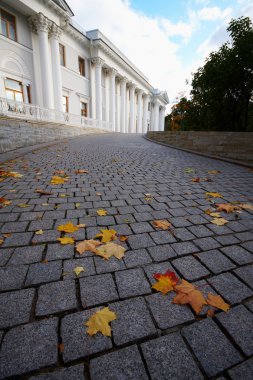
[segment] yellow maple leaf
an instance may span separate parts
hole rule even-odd
[[[219,194],[221,193],[215,192],[207,192],[205,193],[207,197],[211,196],[212,197],[219,198],[223,198],[223,195]]]
[[[84,267],[80,266],[81,267],[76,267],[73,269],[73,273],[74,271],[77,277],[81,274],[79,273],[85,272],[85,271]]]
[[[29,206],[31,205],[25,204],[21,204],[23,203],[16,205],[21,208],[31,207]]]
[[[61,243],[59,244],[65,245],[70,244],[74,244],[74,239],[71,237],[65,237],[61,238],[57,238],[57,240]]]
[[[101,242],[104,243],[106,243],[112,240],[115,240],[116,238],[116,231],[112,229],[113,230],[104,230],[100,229],[101,233],[96,235],[96,237],[101,238]]]
[[[230,306],[230,305],[225,302],[222,297],[218,295],[214,295],[210,293],[208,293],[208,296],[207,301],[208,305],[213,306],[222,310],[226,312],[229,310]]]
[[[38,230],[34,233],[37,235],[41,235],[45,232],[41,229],[39,230]]]
[[[163,274],[159,273],[154,274],[153,276],[157,281],[156,283],[152,285],[152,288],[164,294],[166,294],[170,291],[174,290],[174,286],[177,284],[178,280],[174,272],[171,272],[167,271],[167,272]]]
[[[52,176],[51,182],[49,183],[54,184],[64,184],[67,180],[68,179],[57,176]]]
[[[111,328],[109,324],[109,323],[117,318],[116,314],[109,309],[109,307],[106,307],[102,309],[93,314],[85,324],[87,327],[88,325],[87,333],[91,336],[97,333],[98,332],[100,332],[105,336],[111,337]]]
[[[165,230],[167,230],[171,228],[171,223],[170,223],[166,220],[155,220],[151,222],[154,226],[155,228],[159,228]]]
[[[76,249],[79,254],[82,254],[87,251],[95,253],[97,253],[97,249],[96,247],[101,245],[102,243],[98,241],[92,239],[90,240],[85,240],[81,242],[76,245]]]
[[[102,216],[106,216],[107,215],[107,211],[102,209],[98,209],[100,210],[97,210],[97,215]]]
[[[23,176],[23,175],[17,172],[9,172],[9,176],[16,178],[22,178]]]
[[[0,239],[0,245],[2,245],[4,241],[4,239]]]
[[[112,256],[116,257],[118,259],[122,259],[120,258],[124,257],[124,253],[126,250],[125,248],[117,244],[113,243],[106,243],[106,244],[101,246],[97,248],[97,252],[96,254],[106,259],[108,259]]]
[[[78,230],[78,227],[72,224],[74,223],[71,222],[66,223],[65,225],[61,225],[57,227],[57,229],[58,231],[70,233],[75,232]]]
[[[217,174],[222,173],[218,170],[210,170],[209,169],[208,174]]]
[[[228,224],[228,220],[227,220],[223,218],[213,218],[215,219],[211,220],[211,224],[212,223],[218,226],[222,226],[226,224],[227,222]]]

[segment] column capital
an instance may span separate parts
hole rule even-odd
[[[93,57],[91,60],[92,64],[96,65],[94,66],[97,67],[102,67],[105,62],[104,60],[99,57]]]
[[[160,110],[163,111],[167,110],[166,109],[166,107],[164,106],[160,106]]]
[[[132,83],[131,81],[129,84],[129,89],[133,91],[135,91],[136,87],[137,88],[136,84]]]
[[[137,94],[140,96],[142,96],[144,92],[142,89],[137,89]]]
[[[52,24],[52,21],[51,21],[45,16],[40,12],[36,14],[36,15],[28,17],[28,22],[30,26],[30,27],[34,33],[38,33],[40,31],[48,32]]]
[[[126,84],[128,82],[128,78],[127,77],[124,77],[120,78],[120,83],[122,84]]]
[[[143,95],[144,99],[150,100],[150,94],[144,93]]]
[[[50,30],[50,37],[52,37],[58,40],[59,40],[60,37],[62,32],[61,28],[53,22],[52,23]]]
[[[108,71],[109,74],[114,77],[117,75],[118,71],[117,70],[113,68],[109,68]]]

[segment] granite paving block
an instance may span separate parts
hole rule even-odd
[[[210,237],[207,237],[203,238],[197,239],[193,241],[201,250],[205,251],[218,248],[221,246],[219,242],[217,242],[214,238]]]
[[[151,213],[147,212],[143,212],[141,213],[135,213],[134,216],[137,222],[139,222],[152,221],[154,218]]]
[[[10,258],[14,250],[13,248],[5,248],[7,249],[1,248],[0,255],[0,266],[2,266],[6,265]]]
[[[1,352],[0,355],[0,374],[1,378],[17,376],[35,370],[39,370],[45,367],[57,364],[58,344],[57,330],[58,322],[57,318],[51,318],[49,319],[40,321],[21,326],[16,327],[7,332],[3,339]]]
[[[151,232],[150,235],[156,244],[166,244],[176,242],[176,240],[174,236],[168,231],[157,231],[155,232]]]
[[[32,306],[33,301],[35,294],[35,289],[24,289],[26,290],[21,290],[10,292],[0,294],[0,328],[4,328],[14,326],[20,324],[29,322]]]
[[[209,277],[208,281],[216,290],[219,294],[227,300],[230,304],[234,304],[239,303],[245,299],[253,295],[253,291],[243,283],[239,280],[231,273],[224,273],[210,278]]]
[[[126,267],[123,260],[120,260],[114,257],[112,257],[108,260],[105,260],[101,257],[94,257],[95,267],[96,267],[96,271],[98,274],[105,273],[114,272],[120,270],[126,269]]]
[[[29,246],[16,248],[11,258],[8,263],[8,265],[14,265],[27,264],[39,262],[43,259],[42,258],[43,252],[45,248],[45,245],[41,245],[37,246]]]
[[[249,241],[241,244],[241,246],[250,252],[253,253],[253,240],[251,241]]]
[[[227,226],[226,225],[222,226],[218,226],[212,223],[208,224],[205,226],[210,229],[210,230],[214,232],[215,235],[224,235],[233,233],[233,231]],[[225,217],[226,219],[227,215],[227,213]]]
[[[144,271],[140,268],[136,268],[138,269],[130,269],[122,271],[116,272],[115,275],[116,283],[120,298],[124,298],[129,297],[151,293],[151,289],[150,285],[145,276]]]
[[[251,232],[239,232],[241,233],[237,233],[236,232],[235,237],[239,239],[240,241],[245,242],[249,241],[253,239],[253,233]]]
[[[234,273],[250,287],[253,289],[253,265],[249,265],[242,267],[235,270],[234,269]]]
[[[158,246],[148,248],[148,252],[149,252],[154,261],[158,262],[160,261],[164,261],[168,259],[176,257],[177,255],[176,251],[174,249],[174,245],[166,244],[164,245],[156,245]]]
[[[28,268],[28,267],[24,265],[19,265],[21,266],[9,266],[4,268],[0,268],[0,291],[12,290],[16,289],[20,289],[24,282]]]
[[[202,225],[198,225],[196,226],[192,226],[188,227],[188,230],[193,233],[196,237],[201,238],[208,237],[214,235],[214,232],[208,229],[206,226]]]
[[[212,250],[208,251],[196,254],[196,255],[206,267],[215,274],[216,274],[233,269],[236,267],[228,258],[219,251],[217,250]]]
[[[58,239],[61,235],[62,234],[58,231],[54,230],[45,230],[42,235],[39,235],[35,233],[33,236],[32,241],[33,244],[44,243],[58,242],[57,241],[57,237]]]
[[[23,232],[21,233],[12,233],[11,236],[6,238],[2,246],[3,247],[15,247],[20,246],[29,245],[30,242],[32,238],[33,234],[32,232]]]
[[[7,233],[20,232],[24,232],[26,229],[29,223],[28,221],[26,222],[13,222],[5,223],[1,229],[1,233]]]
[[[96,274],[93,258],[92,257],[88,257],[86,258],[64,260],[63,266],[64,280],[68,281],[67,280],[79,278]],[[83,271],[77,276],[75,272],[73,270],[77,267],[83,267],[84,271]]]
[[[177,333],[172,333],[149,341],[142,344],[141,348],[152,380],[170,379],[191,380],[196,380],[204,378],[196,364],[181,336]]]
[[[252,380],[253,366],[253,358],[251,358],[246,361],[236,366],[228,371],[228,373],[231,379],[234,380],[242,379],[245,380]]]
[[[239,245],[231,245],[233,246],[229,246],[220,248],[223,253],[237,264],[241,265],[251,263],[249,262],[253,262],[253,254],[252,254],[248,251]]]
[[[87,380],[87,378],[84,374],[84,366],[83,364],[79,364],[70,367],[64,368],[51,372],[49,372],[30,377],[29,380]]]
[[[73,258],[74,254],[74,246],[72,245],[68,245],[52,244],[48,244],[47,247],[46,260],[50,261],[55,260],[65,259],[69,259]]]
[[[118,299],[119,298],[113,278],[111,274],[104,274],[100,275],[92,276],[80,279],[80,291],[82,304],[84,308],[110,302]]]
[[[155,230],[154,229],[149,223],[145,222],[137,222],[139,223],[134,223],[130,224],[130,226],[132,229],[134,233],[138,234],[147,232],[151,232]]]
[[[198,249],[192,242],[181,242],[179,243],[175,243],[170,246],[174,249],[178,256],[186,255],[187,254],[194,253],[199,251],[199,247]]]
[[[173,217],[169,219],[171,220],[170,221],[174,227],[185,227],[190,226],[193,224],[188,220],[188,216],[187,218],[185,217]]]
[[[253,300],[249,300],[251,301],[247,301],[245,304],[250,310],[250,312],[251,310],[253,314]]]
[[[71,281],[62,281],[50,283],[40,286],[38,293],[38,298],[36,306],[36,316],[43,316],[58,313],[65,311],[71,310],[77,308],[77,302],[75,284],[73,280]]]
[[[91,380],[96,380],[100,379],[107,380],[118,380],[122,379],[127,380],[148,380],[149,378],[147,374],[139,352],[137,346],[133,345],[101,356],[97,358],[91,360],[90,367]]]
[[[251,356],[253,353],[253,332],[252,328],[253,324],[253,314],[249,311],[242,305],[239,305],[234,307],[226,313],[222,313],[216,316],[219,321],[234,340],[237,344],[242,350],[246,356]]]
[[[26,279],[25,285],[27,286],[59,280],[61,276],[62,272],[62,263],[59,259],[58,261],[31,264],[29,267],[28,273]]]
[[[234,244],[236,244],[240,242],[241,241],[234,236],[232,235],[223,235],[221,236],[216,236],[215,239],[223,246]]]
[[[147,233],[142,233],[144,234],[138,234],[129,236],[128,239],[128,244],[130,245],[131,249],[148,248],[146,247],[154,246],[155,244],[155,243]]]
[[[192,256],[187,256],[185,257],[176,259],[172,261],[173,266],[181,273],[183,278],[190,281],[199,279],[200,278],[204,277],[210,274],[210,273],[204,266],[200,264],[198,260],[197,260]]]
[[[183,228],[183,227],[181,228],[175,228],[173,231],[177,239],[177,240],[184,241],[182,242],[187,241],[195,239],[195,237],[187,228]]]
[[[142,266],[146,264],[148,264],[152,262],[152,260],[150,256],[147,251],[148,250],[142,249],[138,250],[132,250],[125,252],[124,261],[125,264],[127,268],[130,268],[138,266]]]
[[[112,345],[111,338],[104,336],[100,333],[93,336],[89,336],[87,332],[87,326],[84,325],[92,315],[102,308],[97,308],[79,312],[73,314],[69,314],[62,319],[61,326],[61,331],[62,343],[64,344],[63,359],[64,362],[67,363],[74,360],[84,358],[93,354],[105,351],[111,349]]]
[[[175,292],[167,294],[165,297],[162,293],[157,293],[147,296],[146,299],[157,325],[161,329],[166,329],[183,324],[187,322],[193,321],[195,317],[191,311],[190,307],[186,306],[182,307],[182,305],[173,304],[172,301],[175,295]]]
[[[184,336],[204,370],[208,377],[216,376],[221,372],[242,361],[242,357],[215,323],[214,321],[208,318],[201,321],[198,321],[193,324],[182,329],[182,335]]]
[[[130,214],[125,214],[121,215],[116,215],[115,217],[117,225],[118,224],[124,224],[133,223],[135,222],[135,218]]]
[[[112,322],[113,339],[115,344],[118,346],[128,343],[134,342],[142,338],[150,337],[156,335],[156,329],[154,325],[150,314],[145,302],[143,298],[138,297],[114,303],[110,305],[110,309],[116,313],[117,319]]]

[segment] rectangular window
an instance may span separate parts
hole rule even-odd
[[[15,41],[17,40],[16,35],[16,20],[15,16],[12,15],[0,8],[1,31],[1,34]]]
[[[81,76],[85,76],[85,60],[83,58],[79,57],[78,58],[79,69],[79,73]]]
[[[28,103],[31,104],[31,90],[30,85],[28,85],[26,86],[27,92]]]
[[[62,99],[63,108],[63,112],[68,113],[69,111],[69,100],[67,96],[63,96]]]
[[[23,87],[21,82],[7,78],[5,80],[5,84],[6,98],[9,100],[17,101],[19,102],[23,102]]]
[[[59,44],[59,48],[60,60],[60,64],[65,67],[66,66],[65,61],[65,46],[61,44]]]
[[[87,117],[87,103],[83,102],[80,102],[81,114],[81,116]]]

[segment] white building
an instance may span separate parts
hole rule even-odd
[[[143,73],[131,63],[127,57],[109,40],[98,30],[85,32],[72,21],[73,14],[65,0],[0,0],[0,94],[1,102],[0,113],[24,114],[26,118],[39,116],[52,121],[62,121],[70,124],[83,125],[89,121],[118,132],[136,133],[144,133],[148,130],[164,130],[165,105],[169,102],[167,93],[155,89],[151,86]]]

